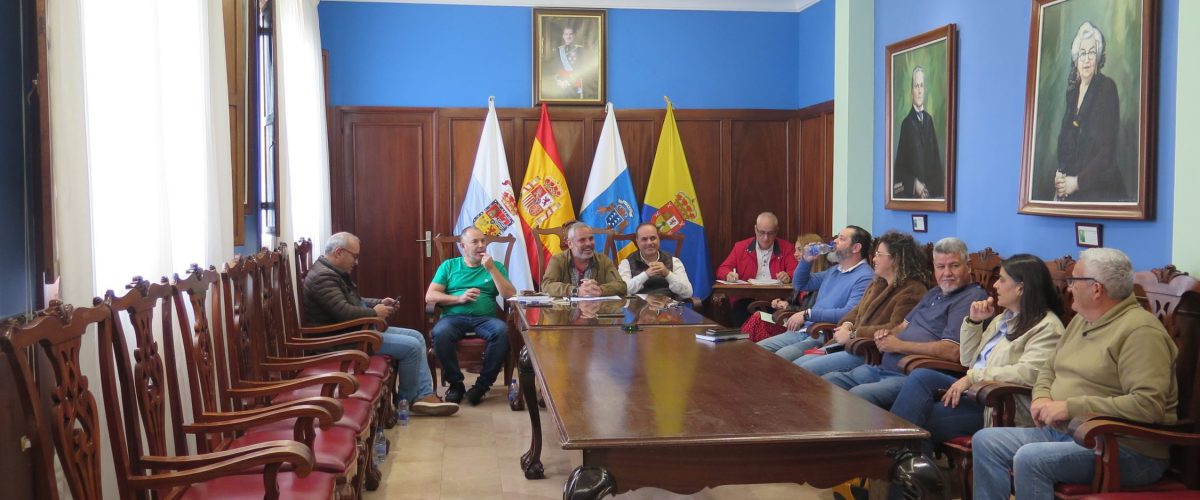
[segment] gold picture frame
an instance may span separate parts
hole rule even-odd
[[[532,40],[533,66],[533,101],[535,106],[543,102],[554,104],[603,105],[606,101],[607,25],[606,10],[562,9],[533,9],[533,35]]]

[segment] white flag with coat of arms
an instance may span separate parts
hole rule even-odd
[[[612,229],[617,234],[632,233],[640,223],[640,215],[636,208],[637,204],[612,103],[606,105],[607,114],[600,136],[580,212],[580,220],[592,227]],[[615,250],[618,262],[637,250],[634,243],[627,242]],[[603,251],[605,242],[603,236],[595,235],[596,251]]]
[[[517,290],[529,290],[534,288],[525,241],[529,233],[520,216],[509,173],[509,169],[493,98],[489,97],[488,113],[485,120],[468,188],[455,227],[455,234],[461,234],[466,227],[475,226],[487,235],[504,236],[510,235],[515,237],[511,259],[507,264],[508,278]],[[505,249],[503,245],[493,244],[488,246],[488,252],[496,262],[504,263]]]

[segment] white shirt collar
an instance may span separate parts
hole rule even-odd
[[[866,259],[862,259],[851,268],[843,270],[840,266],[837,266],[838,270],[843,274],[851,272],[860,266],[866,263]]]

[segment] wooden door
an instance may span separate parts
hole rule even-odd
[[[378,298],[400,296],[401,306],[391,320],[392,325],[424,330],[423,301],[425,289],[433,274],[426,269],[426,231],[432,231],[431,217],[434,134],[433,111],[360,108],[340,108],[335,126],[339,127],[340,158],[331,164],[331,189],[334,231],[350,231],[361,238],[359,262],[354,275],[363,296]]]

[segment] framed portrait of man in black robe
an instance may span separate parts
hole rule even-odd
[[[886,46],[886,87],[885,125],[886,129],[885,190],[886,208],[897,210],[952,212],[954,205],[954,186],[957,62],[956,53],[956,28],[953,23]]]

